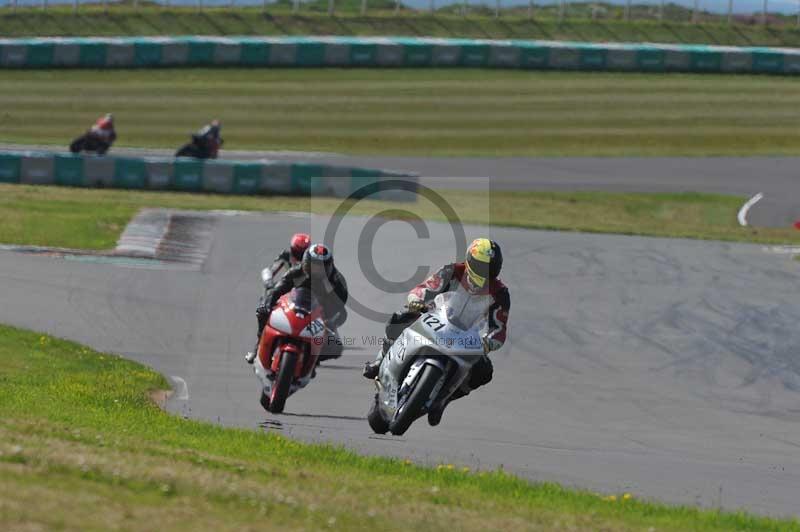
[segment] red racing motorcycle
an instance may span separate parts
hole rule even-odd
[[[282,412],[288,397],[308,384],[315,374],[315,369],[323,345],[326,328],[322,319],[322,308],[309,289],[300,287],[295,289],[281,297],[271,313],[259,341],[257,356],[253,365],[254,371],[262,384],[261,405],[268,411],[274,413]]]

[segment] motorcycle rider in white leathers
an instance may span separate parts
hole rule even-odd
[[[478,238],[469,246],[464,262],[447,264],[411,291],[407,298],[407,311],[395,313],[386,326],[386,337],[375,361],[365,365],[364,376],[372,380],[377,377],[382,359],[393,342],[399,337],[403,330],[417,320],[439,293],[461,290],[470,297],[470,304],[479,306],[486,317],[487,326],[483,334],[484,355],[480,361],[474,365],[464,385],[451,396],[450,401],[463,397],[473,390],[492,381],[493,367],[487,354],[502,347],[506,339],[510,300],[509,291],[498,277],[503,261],[499,244],[486,238]],[[435,426],[440,422],[446,403],[428,413],[429,424]]]

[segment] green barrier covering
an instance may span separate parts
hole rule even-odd
[[[54,165],[53,170],[55,183],[64,186],[75,186],[80,187],[86,185],[84,169],[84,162],[82,156],[64,155],[58,154],[54,156]]]
[[[256,164],[237,164],[234,168],[232,193],[237,194],[255,194],[260,190],[261,184],[261,179],[262,165]]]
[[[158,42],[146,41],[138,41],[134,43],[134,64],[131,66],[142,67],[148,67],[159,66],[162,62],[162,47]]]
[[[172,185],[175,189],[183,191],[198,191],[202,189],[203,177],[203,162],[198,160],[181,158],[175,160],[173,167],[173,178]]]
[[[353,169],[351,173],[351,193],[354,193],[354,198],[364,198],[371,195],[379,193],[381,189],[374,173],[361,169]]]
[[[300,39],[295,44],[295,58],[292,66],[305,67],[321,66],[325,65],[325,44],[311,39]]]
[[[106,59],[108,47],[107,43],[94,42],[88,41],[90,42],[82,42],[79,46],[79,63],[81,67],[98,68],[106,66]]]
[[[240,61],[243,66],[263,66],[269,64],[270,54],[270,47],[269,43],[257,41],[243,41],[241,45],[241,52]]]
[[[792,74],[800,73],[800,49],[650,44],[564,42],[555,41],[481,40],[397,37],[236,37],[191,36],[184,37],[0,39],[0,68],[118,68],[131,67],[232,65],[262,67],[371,67],[375,66],[412,67],[481,67],[535,69],[593,70],[659,72],[663,71]]]
[[[188,41],[188,55],[186,60],[186,64],[195,66],[208,65],[214,64],[214,58],[215,44],[211,42],[207,42],[194,39]]]
[[[325,192],[323,177],[325,174],[325,170],[322,166],[318,165],[303,163],[294,163],[291,167],[291,172],[290,177],[291,181],[291,185],[290,189],[293,194],[314,195],[319,195]]]
[[[254,194],[287,194],[334,197],[347,197],[360,188],[359,197],[371,196],[375,199],[390,199],[400,201],[416,201],[412,192],[403,197],[385,195],[380,185],[382,179],[405,179],[416,189],[417,177],[410,173],[392,173],[383,170],[283,161],[240,161],[218,160],[207,161],[190,158],[148,158],[83,155],[46,152],[24,152],[0,151],[0,182],[85,187],[111,187],[129,189],[173,190],[247,195]]]
[[[146,188],[148,172],[144,160],[132,158],[117,158],[115,162],[113,181],[113,186],[117,188],[138,189]]]
[[[9,183],[19,183],[21,179],[21,159],[19,155],[11,153],[0,153],[0,182]]]
[[[38,67],[49,67],[53,64],[54,48],[55,44],[47,42],[36,42],[36,43],[28,45],[27,49],[26,66],[37,68]]]

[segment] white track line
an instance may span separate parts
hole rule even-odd
[[[766,252],[772,253],[779,254],[800,255],[800,246],[766,246],[761,249]]]
[[[189,400],[188,386],[185,380],[180,377],[176,376],[169,377],[179,386],[179,391],[176,399],[181,400]]]
[[[741,208],[738,213],[738,218],[739,224],[743,227],[749,226],[746,218],[749,210],[759,201],[763,198],[763,193],[758,193],[748,200]]]

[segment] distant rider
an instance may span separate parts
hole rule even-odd
[[[501,348],[506,340],[508,317],[510,309],[510,296],[508,290],[498,277],[503,261],[501,250],[497,243],[485,238],[478,238],[472,242],[467,251],[465,261],[444,266],[408,294],[407,310],[394,313],[386,327],[386,337],[375,361],[365,365],[364,376],[372,380],[378,376],[381,361],[393,343],[407,327],[417,320],[438,294],[455,291],[464,291],[470,298],[470,304],[478,305],[487,318],[486,328],[482,335],[484,354],[479,362],[474,365],[464,385],[452,394],[450,401],[463,397],[473,390],[490,382],[493,374],[493,366],[487,354]],[[428,413],[428,421],[431,426],[439,425],[446,403]]]
[[[97,120],[90,130],[91,135],[105,143],[110,147],[116,139],[117,136],[115,131],[113,114],[108,113]]]
[[[253,352],[248,352],[244,359],[251,365],[255,360],[262,331],[266,325],[271,311],[281,297],[295,288],[305,287],[310,290],[322,307],[322,317],[328,331],[322,353],[321,359],[337,358],[341,356],[342,346],[337,330],[345,321],[347,317],[345,306],[348,296],[348,289],[344,278],[334,265],[332,252],[324,244],[313,244],[306,250],[300,263],[290,267],[278,283],[269,291],[261,305],[257,308],[258,330],[256,346]]]
[[[221,136],[221,122],[215,119],[208,124],[204,126],[193,135],[197,138],[202,139],[207,142],[213,141],[219,147],[223,144],[223,140]]]
[[[105,154],[112,145],[117,137],[114,126],[114,118],[112,114],[108,113],[102,117],[98,118],[85,135],[73,141],[70,147],[70,151],[74,153],[78,153],[82,151],[93,151],[100,155]]]

